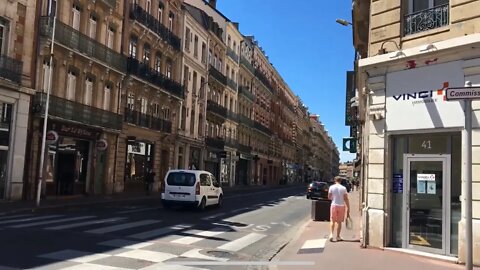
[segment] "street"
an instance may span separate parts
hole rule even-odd
[[[179,261],[185,262],[206,261],[216,262],[237,261],[268,261],[284,246],[289,242],[299,228],[308,220],[310,212],[310,201],[305,198],[305,190],[303,186],[294,186],[281,189],[253,191],[247,194],[226,194],[222,208],[209,208],[202,212],[190,209],[163,209],[159,200],[149,200],[98,205],[72,207],[57,209],[43,209],[33,212],[23,212],[0,216],[0,236],[2,243],[0,250],[0,269],[169,269],[181,270],[216,269],[259,269],[246,266],[187,266],[169,265]]]

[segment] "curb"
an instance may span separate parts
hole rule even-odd
[[[0,216],[16,213],[26,212],[29,211],[34,212],[38,210],[53,209],[67,207],[88,206],[86,205],[103,204],[121,202],[126,202],[138,200],[149,201],[154,200],[158,200],[160,197],[160,193],[154,193],[150,196],[135,197],[125,198],[115,198],[107,199],[96,201],[83,201],[72,203],[48,205],[45,206],[35,207],[32,202],[32,207],[25,207],[16,209],[12,209],[0,212]],[[225,198],[231,199],[241,197],[241,195],[247,195],[251,194],[266,193],[275,192],[273,191],[288,189],[301,187],[303,185],[297,184],[295,185],[283,185],[280,187],[270,188],[265,191],[264,188],[241,189],[237,190],[233,189],[231,191],[232,195]]]

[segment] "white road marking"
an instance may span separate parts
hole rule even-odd
[[[107,218],[109,219],[105,219],[89,221],[79,223],[69,224],[57,226],[49,227],[45,228],[45,230],[58,230],[75,228],[80,227],[97,224],[107,223],[114,222],[125,219],[126,218]]]
[[[229,251],[236,252],[266,237],[266,235],[254,233],[250,233],[250,234],[225,244],[218,247],[216,248]]]
[[[84,263],[86,264],[77,265],[64,268],[60,269],[63,270],[131,270],[126,268],[121,268],[109,266],[94,264],[88,263]]]
[[[227,232],[221,229],[215,228],[214,230],[210,231],[202,231],[198,233],[194,234],[197,236],[187,236],[171,241],[171,243],[190,245],[200,241],[203,240],[208,239],[206,238],[211,237]]]
[[[199,268],[187,266],[179,265],[170,265],[163,263],[158,263],[153,265],[152,265],[145,268],[141,268],[141,270],[209,270],[204,268]]]
[[[251,230],[258,232],[264,232],[270,229],[271,229],[271,227],[267,225],[259,225],[257,226]]]
[[[36,226],[52,224],[65,222],[82,220],[86,219],[95,218],[95,216],[83,216],[79,217],[69,218],[50,220],[46,221],[41,221],[30,223],[18,225],[10,226],[12,228],[21,228],[32,227]]]
[[[276,222],[271,222],[270,224],[274,225],[278,225],[278,223]]]
[[[128,210],[116,212],[116,214],[126,214],[140,212],[148,211],[153,210],[157,210],[160,208],[156,207],[151,207],[147,208],[144,208]]]
[[[291,227],[291,225],[287,223],[283,222],[282,221],[282,225],[287,227]]]
[[[225,215],[225,213],[220,213],[212,215],[202,218],[202,220],[206,220],[213,219],[219,217],[223,215]]]
[[[204,255],[200,253],[201,249],[192,249],[182,254],[181,257],[193,258],[198,259],[214,261],[215,261],[225,262],[229,260],[225,258],[220,258]]]
[[[326,243],[327,239],[323,239],[307,240],[303,245],[301,248],[302,249],[315,249],[324,248]]]
[[[87,233],[98,234],[102,234],[119,231],[121,230],[128,229],[141,226],[153,224],[161,222],[160,220],[143,220],[139,221],[127,223],[116,225],[106,227],[85,231]]]
[[[100,245],[120,248],[131,249],[140,249],[154,244],[156,243],[148,242],[140,242],[127,240],[121,239],[112,239],[114,240],[110,240],[103,242],[97,244]]]
[[[144,232],[130,235],[127,237],[138,239],[147,239],[164,235],[172,233],[172,232],[186,229],[190,228],[194,225],[186,224],[187,225],[180,224],[182,225],[176,225],[174,226],[161,228]]]
[[[132,250],[126,252],[115,255],[115,257],[123,257],[141,260],[144,260],[154,262],[161,262],[174,258],[178,257],[177,256],[172,254],[167,253],[159,252],[144,250]]]
[[[62,215],[47,215],[45,216],[39,216],[30,218],[18,219],[2,221],[0,221],[0,224],[5,224],[21,222],[26,222],[38,220],[47,219],[51,218],[62,217]]]
[[[20,215],[4,216],[0,216],[0,220],[3,220],[17,218],[29,216],[32,216],[32,214],[22,214]]]

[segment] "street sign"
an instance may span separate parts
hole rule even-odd
[[[357,148],[356,141],[357,143],[356,138],[343,138],[343,151],[347,151],[351,153],[356,153]]]
[[[476,99],[480,99],[480,87],[458,87],[456,88],[448,88],[446,91],[446,101],[455,100]]]
[[[353,119],[352,116],[351,106],[351,99],[356,96],[355,95],[355,75],[354,71],[347,71],[346,89],[345,110],[345,126],[350,126]]]
[[[350,125],[350,137],[355,138],[357,138],[358,128],[356,125],[352,125],[351,127]]]

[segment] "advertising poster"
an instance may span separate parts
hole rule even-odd
[[[427,181],[427,194],[436,194],[436,182],[434,181]]]
[[[435,188],[436,190],[435,181],[435,174],[417,174],[417,193],[420,194],[427,194],[425,193],[431,194],[435,194]],[[429,190],[433,188],[433,192]],[[429,193],[432,192],[434,193]]]
[[[425,194],[426,192],[426,181],[417,179],[417,194]]]

